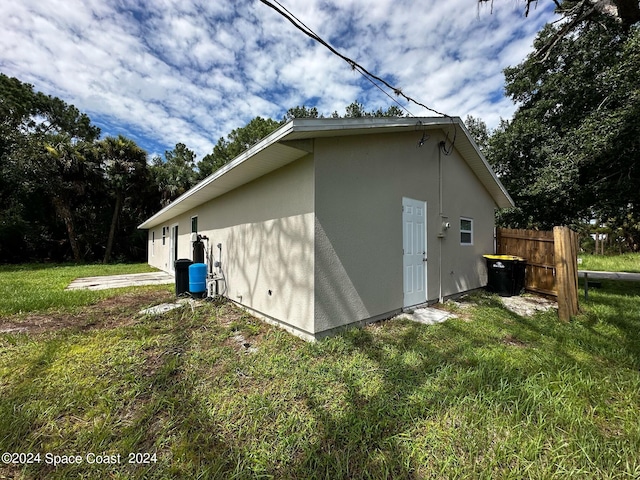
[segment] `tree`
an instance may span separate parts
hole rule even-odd
[[[83,257],[76,227],[74,201],[83,196],[85,192],[99,176],[99,165],[92,142],[74,142],[64,135],[50,136],[44,147],[47,153],[43,158],[44,162],[39,169],[41,174],[45,174],[48,179],[46,191],[53,204],[57,214],[65,225],[75,263],[82,261]]]
[[[153,158],[152,173],[161,196],[160,201],[162,208],[187,191],[196,183],[197,177],[195,170],[195,153],[189,149],[182,143],[177,143],[173,150],[165,151],[165,160],[159,157]]]
[[[503,121],[490,140],[489,159],[518,206],[516,210],[502,212],[501,221],[512,226],[547,228],[554,224],[569,224],[591,218],[606,219],[627,219],[630,211],[638,219],[640,168],[637,160],[640,153],[640,82],[636,73],[640,67],[640,31],[637,27],[626,31],[623,25],[607,15],[600,14],[597,21],[583,20],[571,36],[563,36],[543,59],[537,53],[556,35],[561,25],[547,25],[539,34],[534,44],[535,51],[522,64],[505,70],[507,94],[520,105],[511,121]]]
[[[148,181],[147,154],[134,141],[121,135],[117,137],[107,137],[99,142],[100,155],[110,192],[114,200],[113,212],[103,262],[107,264],[110,260],[119,217],[125,204],[126,199],[135,197],[137,191]]]
[[[371,116],[365,111],[365,108],[363,104],[356,100],[346,107],[344,118],[359,118],[367,116]]]
[[[486,155],[488,149],[489,141],[491,134],[485,122],[468,114],[464,121],[465,125],[482,153]]]
[[[562,35],[568,34],[577,24],[586,20],[591,20],[595,19],[597,15],[607,15],[619,21],[625,30],[629,30],[631,26],[640,21],[640,3],[636,0],[552,0],[556,7],[556,12],[564,16],[567,20],[566,26],[570,27],[562,31]],[[538,0],[523,0],[525,7],[525,15],[528,15],[532,4],[538,5]],[[478,0],[478,3],[486,3],[491,2],[493,7],[494,0]]]
[[[235,129],[225,138],[220,138],[214,147],[212,153],[207,155],[197,164],[198,170],[198,179],[204,179],[242,153],[278,128],[282,123],[272,119],[265,119],[258,116],[251,120],[246,126]]]
[[[380,108],[374,111],[367,111],[364,105],[357,100],[356,100],[346,107],[344,116],[340,116],[336,110],[331,114],[332,118],[351,118],[374,117],[403,117],[404,113],[401,108],[395,105],[391,105],[386,111]]]
[[[58,98],[34,91],[33,86],[0,73],[0,161],[2,177],[0,184],[0,216],[3,220],[3,226],[12,230],[26,241],[38,231],[55,229],[55,225],[45,219],[41,220],[33,219],[42,212],[36,211],[27,212],[26,203],[36,203],[47,209],[47,204],[54,206],[55,212],[65,225],[74,260],[80,261],[82,256],[75,229],[72,202],[77,193],[83,190],[92,169],[92,159],[86,155],[87,147],[99,137],[100,130],[91,124],[89,117]],[[33,228],[36,221],[42,221],[39,227]]]
[[[545,43],[537,48],[535,56],[546,60],[556,44],[566,37],[570,37],[586,23],[598,23],[605,16],[618,22],[625,33],[629,32],[633,25],[640,22],[640,2],[636,0],[552,0],[556,7],[555,12],[563,17],[564,21],[560,27],[555,30],[553,35],[546,39]],[[525,16],[528,16],[532,4],[538,5],[538,0],[524,0],[525,6]],[[479,4],[490,2],[493,8],[494,0],[477,0]]]
[[[282,123],[285,123],[293,119],[298,118],[319,118],[319,114],[316,107],[308,108],[303,105],[302,107],[298,106],[289,109],[283,118]]]

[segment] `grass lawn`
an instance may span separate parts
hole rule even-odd
[[[620,255],[602,255],[582,254],[578,257],[582,259],[582,263],[578,265],[578,269],[585,270],[607,271],[620,272],[625,272],[640,273],[640,253],[628,253]]]
[[[68,292],[64,290],[72,280],[83,277],[151,272],[156,270],[146,264],[110,264],[106,265],[98,264],[85,265],[26,264],[22,265],[0,265],[0,316],[15,313],[51,309],[68,309],[97,301],[118,294],[119,290],[96,291],[80,290]]]
[[[139,316],[138,309],[171,298],[170,288],[149,287],[73,308],[72,314],[63,309],[0,317],[0,382],[0,451],[40,454],[31,464],[0,462],[0,478],[103,478],[126,479],[210,478],[233,479],[256,478],[332,479],[347,478],[559,478],[640,479],[640,283],[603,281],[603,288],[591,291],[589,301],[581,303],[585,313],[569,324],[560,323],[553,311],[525,318],[506,310],[498,297],[479,292],[453,308],[461,317],[432,327],[397,319],[349,331],[318,343],[307,343],[249,316],[229,304],[204,303],[200,307],[175,310],[161,316]],[[50,465],[54,455],[80,455],[78,463]],[[35,319],[67,319],[44,329]],[[96,464],[94,454],[113,463]],[[34,329],[21,332],[17,329],[22,323]]]

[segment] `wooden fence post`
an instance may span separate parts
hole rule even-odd
[[[554,251],[556,274],[556,280],[558,296],[558,312],[560,320],[567,321],[579,313],[577,283],[578,283],[577,262],[577,234],[573,232],[567,227],[554,227],[553,231],[554,235]]]

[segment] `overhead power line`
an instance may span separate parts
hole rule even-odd
[[[260,0],[262,3],[271,8],[286,19],[299,30],[312,39],[324,46],[335,55],[342,59],[350,65],[353,70],[357,71],[412,116],[412,114],[379,85],[382,84],[396,95],[410,102],[436,114],[446,117],[451,117],[448,115],[438,111],[408,96],[399,88],[395,87],[380,77],[372,73],[352,59],[342,54],[308,27],[285,7],[276,0]]]

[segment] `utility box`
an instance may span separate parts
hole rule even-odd
[[[192,260],[188,259],[177,259],[174,264],[175,270],[175,288],[176,296],[179,296],[189,291],[189,267],[193,264]]]
[[[524,258],[511,255],[484,255],[487,264],[488,278],[487,289],[502,296],[510,296],[519,295],[524,291],[526,268],[526,261]]]

